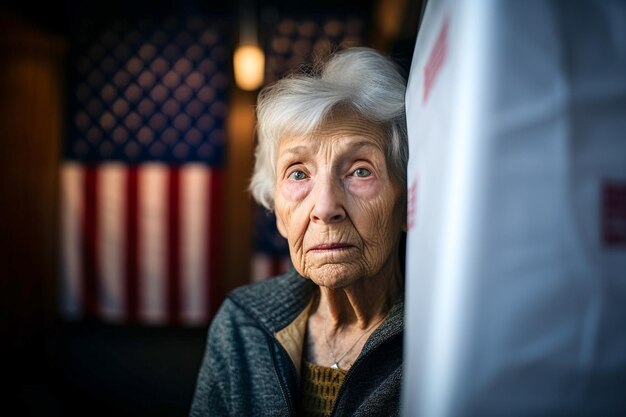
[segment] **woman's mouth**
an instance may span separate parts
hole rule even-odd
[[[330,251],[339,251],[348,249],[353,247],[354,246],[348,244],[342,243],[325,243],[327,244],[323,244],[317,245],[309,249],[309,251],[317,252]]]

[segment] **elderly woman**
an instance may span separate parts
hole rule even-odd
[[[259,140],[251,189],[255,199],[276,214],[278,230],[287,239],[294,270],[264,282],[237,289],[226,298],[209,331],[206,353],[200,370],[190,416],[329,416],[388,416],[398,414],[402,371],[403,323],[403,280],[399,249],[405,222],[406,167],[408,152],[404,103],[406,80],[391,60],[369,48],[352,48],[335,54],[313,74],[293,75],[261,91],[257,107]]]

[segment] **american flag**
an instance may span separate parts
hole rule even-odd
[[[61,283],[60,306],[64,318],[87,318],[112,322],[166,325],[206,325],[219,301],[217,285],[221,278],[220,230],[225,142],[226,93],[230,46],[224,27],[207,18],[171,18],[166,20],[114,21],[105,26],[87,25],[76,33],[71,50],[70,108],[68,132],[61,172]]]
[[[364,45],[365,41],[365,32],[366,22],[365,17],[358,13],[340,14],[319,13],[305,15],[286,14],[274,20],[265,22],[264,38],[265,52],[267,57],[266,82],[271,83],[303,65],[311,65],[314,60],[323,58],[331,52],[344,47]],[[252,280],[257,281],[282,273],[291,267],[288,245],[276,229],[276,220],[274,215],[258,205],[255,209],[254,252],[252,260]]]

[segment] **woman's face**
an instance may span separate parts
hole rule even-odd
[[[322,130],[311,136],[286,137],[280,143],[277,154],[277,184],[274,198],[278,229],[288,241],[293,264],[300,274],[313,280],[317,285],[333,288],[341,288],[361,279],[389,272],[397,260],[397,246],[405,220],[401,187],[391,176],[385,156],[385,138],[382,128],[354,116],[345,116],[327,124]]]

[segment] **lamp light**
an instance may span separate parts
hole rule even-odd
[[[233,59],[235,81],[238,87],[244,90],[251,91],[255,90],[261,87],[264,79],[265,59],[263,51],[258,44],[257,39],[257,30],[256,7],[254,0],[240,0],[240,27],[239,46],[236,48]]]
[[[234,69],[235,81],[239,88],[249,91],[256,90],[263,84],[264,76],[265,57],[261,48],[255,44],[239,45],[234,54]]]

